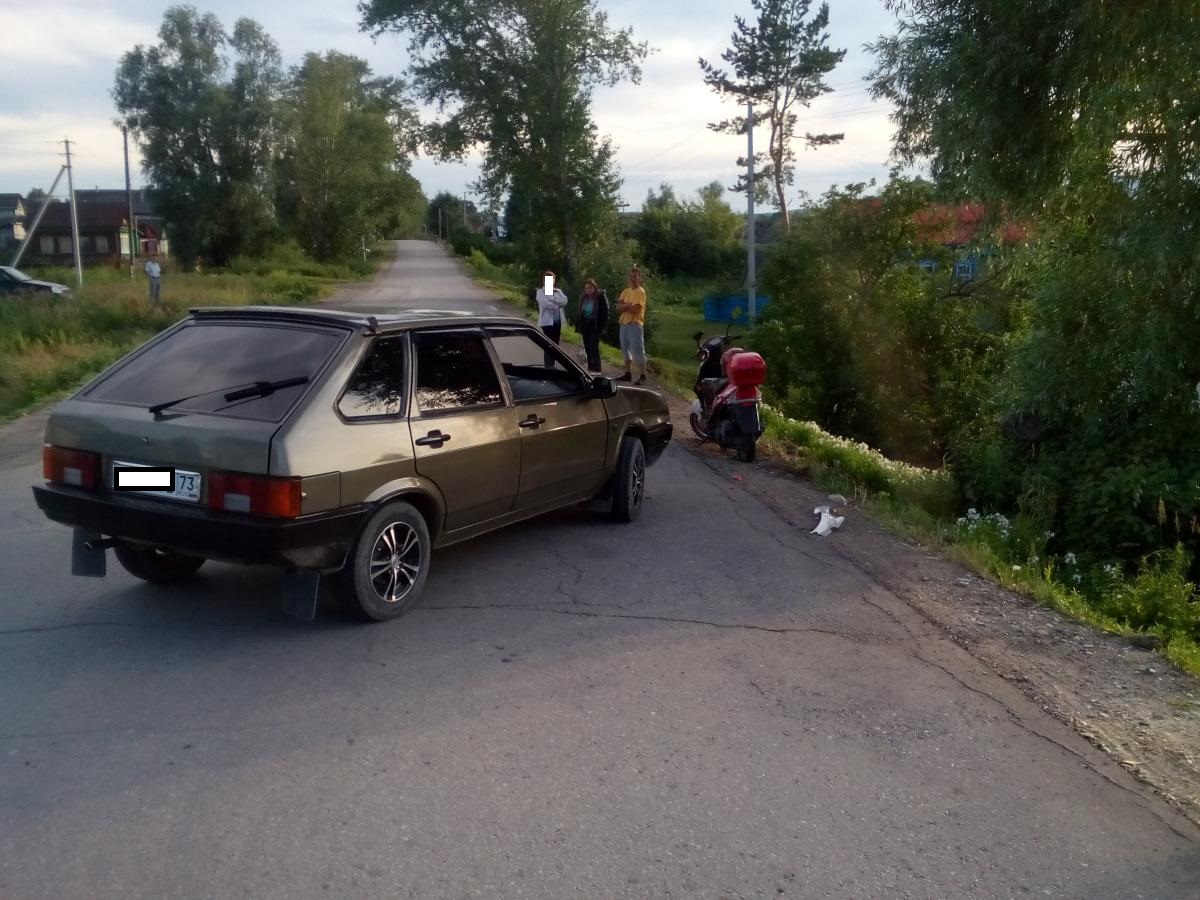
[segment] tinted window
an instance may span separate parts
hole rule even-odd
[[[346,417],[364,417],[400,414],[403,410],[407,379],[405,368],[405,340],[401,337],[389,337],[378,339],[361,365],[351,379],[348,387],[339,404],[339,409]]]
[[[417,403],[423,413],[452,409],[502,403],[503,399],[496,371],[481,334],[474,332],[415,333],[417,360]]]
[[[285,388],[267,396],[226,403],[222,394],[258,382],[315,376],[345,338],[344,332],[264,325],[221,323],[189,323],[106,376],[86,393],[88,399],[148,406],[184,397],[196,396],[171,408],[176,412],[197,411],[238,417],[279,421],[307,389],[307,385]]]
[[[540,341],[527,331],[518,329],[489,329],[488,333],[516,401],[553,397],[580,391],[583,386],[579,375],[568,368],[554,348]]]

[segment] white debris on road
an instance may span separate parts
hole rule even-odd
[[[843,495],[830,495],[828,504],[814,508],[814,514],[820,516],[819,522],[812,532],[821,536],[827,536],[835,529],[840,527],[845,519],[844,515],[837,515],[848,502]]]

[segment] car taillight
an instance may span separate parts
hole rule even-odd
[[[95,489],[99,486],[101,455],[92,452],[69,449],[46,444],[43,448],[43,474],[45,479],[50,482]]]
[[[224,472],[217,472],[209,475],[208,490],[208,506],[213,509],[287,518],[298,517],[301,513],[301,486],[299,478],[273,477]]]

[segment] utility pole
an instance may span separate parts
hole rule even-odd
[[[466,193],[464,193],[463,202],[463,222],[464,230],[468,229],[467,228],[467,198]]]
[[[438,238],[439,242],[442,240],[444,227],[443,223],[444,213],[444,206],[439,206],[438,213],[439,211]]]
[[[78,286],[82,288],[83,284],[81,255],[80,249],[76,198],[73,186],[73,180],[69,138],[64,140],[66,155],[66,165],[70,203],[73,252]]]
[[[129,164],[128,139],[128,125],[121,125],[123,135],[125,175],[127,199],[127,218],[129,261],[129,273],[132,282],[134,275],[135,242],[136,234],[134,226],[133,206],[132,197]]]
[[[750,323],[754,323],[756,319],[756,283],[755,260],[755,222],[754,199],[755,190],[754,173],[753,130],[754,123],[753,104],[749,101],[747,105],[748,114],[747,125],[748,147],[748,179],[747,184],[748,206],[747,239],[747,285]]]

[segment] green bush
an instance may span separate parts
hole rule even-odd
[[[1018,511],[1057,532],[1062,547],[1103,559],[1117,558],[1132,566],[1142,557],[1181,543],[1194,553],[1200,545],[1200,417],[1197,413],[1195,349],[1200,339],[1200,319],[1196,315],[1197,288],[1189,277],[1165,277],[1156,271],[1195,264],[1157,248],[1150,255],[1149,213],[1139,220],[1124,192],[1114,191],[1095,199],[1085,215],[1045,225],[1045,237],[1025,247],[1013,270],[1013,292],[1029,321],[1011,332],[1004,349],[1008,364],[983,406],[995,420],[977,429],[965,429],[953,442],[949,459],[966,495],[1005,511]],[[1193,561],[1192,578],[1200,576]]]
[[[1114,566],[1109,571],[1110,586],[1100,600],[1099,607],[1103,613],[1132,629],[1141,630],[1157,629],[1168,635],[1179,634],[1200,641],[1200,605],[1196,587],[1187,576],[1192,562],[1191,554],[1180,544],[1170,549],[1156,552],[1142,561],[1139,572],[1131,579],[1124,579]]]
[[[803,218],[769,252],[762,281],[762,290],[773,298],[755,335],[756,346],[769,360],[766,394],[790,416],[817,421],[825,429],[878,447],[889,456],[924,465],[941,465],[957,434],[979,428],[1004,359],[1004,342],[1014,316],[1008,295],[991,283],[968,290],[955,287],[946,273],[947,252],[916,224],[915,216],[934,202],[929,185],[894,177],[875,198],[865,196],[865,184],[828,192],[821,206]],[[923,259],[941,262],[941,269],[931,273],[921,266]],[[1003,271],[1003,261],[996,260],[994,273]]]
[[[640,248],[640,255],[655,274],[669,278],[681,276],[719,278],[739,273],[743,261],[740,239],[744,229],[744,219],[722,201],[723,188],[718,181],[701,189],[695,201],[677,199],[670,185],[663,184],[658,195],[651,191],[632,230]]]
[[[502,266],[507,265],[516,265],[519,261],[518,247],[512,242],[487,240],[486,244],[481,250],[493,264]]]
[[[472,250],[478,250],[486,255],[491,242],[488,238],[481,234],[460,229],[453,229],[450,235],[450,245],[455,254],[464,257],[469,256]]]

